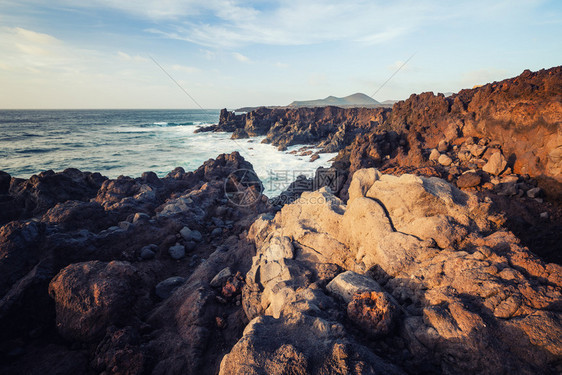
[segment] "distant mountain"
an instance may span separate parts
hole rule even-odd
[[[328,96],[327,98],[314,100],[302,101],[293,101],[288,107],[321,107],[328,106],[351,107],[371,107],[380,105],[379,102],[366,95],[362,93],[358,93],[340,98],[332,96]]]

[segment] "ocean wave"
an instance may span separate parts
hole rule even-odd
[[[155,122],[148,124],[141,124],[140,127],[167,127],[186,126],[201,125],[202,123],[203,122],[196,121],[176,122],[165,122],[161,121],[163,122]]]

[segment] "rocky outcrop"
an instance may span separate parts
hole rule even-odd
[[[58,203],[70,200],[85,201],[93,197],[105,179],[98,173],[82,172],[76,169],[69,168],[62,172],[47,171],[33,176],[27,180],[13,178],[3,171],[0,175],[0,226],[12,220],[23,219],[43,213],[48,209]]]
[[[242,302],[250,323],[240,340],[223,360],[221,366],[222,373],[250,373],[275,372],[279,366],[294,366],[293,373],[369,373],[373,371],[420,373],[557,373],[561,362],[562,268],[554,264],[545,264],[524,248],[513,234],[500,228],[501,219],[490,212],[490,204],[439,179],[404,175],[400,177],[385,175],[373,169],[357,171],[350,186],[347,205],[324,188],[316,192],[303,193],[299,201],[286,206],[274,217],[263,216],[252,225],[249,236],[255,241],[257,250],[246,278]],[[329,356],[324,361],[318,358],[310,338]],[[345,347],[344,361],[336,361],[329,355]],[[336,282],[343,269],[359,273]],[[370,332],[375,341],[365,339],[364,332]],[[365,352],[376,352],[378,356],[367,356]]]
[[[271,208],[264,197],[247,207],[229,199],[225,186],[232,184],[240,194],[260,188],[261,183],[246,184],[240,171],[253,172],[253,167],[236,152],[209,160],[194,172],[186,172],[179,167],[162,179],[150,171],[137,178],[122,177],[112,180],[101,178],[98,185],[69,185],[73,193],[56,192],[60,183],[68,177],[68,171],[58,174],[45,173],[17,183],[32,190],[42,203],[31,218],[11,222],[0,227],[0,329],[3,333],[0,345],[0,373],[41,373],[30,362],[56,372],[92,373],[96,372],[136,374],[148,373],[216,373],[222,354],[238,340],[247,321],[241,307],[240,296],[243,279],[239,271],[248,271],[253,246],[239,239],[256,215]],[[210,281],[228,264],[233,272],[210,286]],[[175,246],[183,250],[181,256],[169,250]],[[79,172],[73,173],[77,176],[90,176]]]
[[[350,144],[357,135],[366,130],[379,125],[385,120],[389,109],[385,108],[342,108],[330,106],[315,108],[259,108],[245,114],[237,115],[222,109],[218,125],[199,129],[199,131],[219,131],[234,132],[233,138],[241,138],[251,136],[266,136],[264,143],[270,143],[282,149],[295,144],[314,144],[323,148],[324,152],[336,152]]]
[[[419,167],[427,164],[432,149],[437,149],[441,142],[452,146],[462,144],[462,137],[494,140],[496,149],[501,149],[502,155],[485,155],[486,145],[478,144],[463,149],[458,158],[467,155],[479,161],[484,153],[484,164],[477,167],[493,175],[499,174],[507,167],[517,174],[533,176],[554,199],[560,199],[562,179],[562,163],[559,157],[562,141],[562,66],[549,69],[536,72],[525,71],[518,77],[488,84],[474,89],[464,90],[448,97],[426,93],[412,96],[407,100],[396,103],[383,124],[361,137],[356,138],[352,145],[340,155],[339,160],[348,164],[351,173],[360,168],[373,167],[383,168],[388,165],[410,165]],[[387,146],[380,139],[390,134],[398,134],[400,142],[389,140]],[[438,150],[442,155],[448,148]]]

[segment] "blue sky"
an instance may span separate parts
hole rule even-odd
[[[205,108],[214,108],[265,105],[286,105],[292,101],[320,98],[330,95],[344,96],[359,92],[371,95],[413,53],[414,58],[373,98],[377,100],[404,99],[413,93],[453,91],[518,75],[525,69],[537,70],[561,65],[562,58],[562,2],[534,0],[486,1],[363,1],[311,1],[161,0],[91,0],[87,2],[71,0],[0,0],[0,108],[193,108],[197,106],[150,60],[151,55]]]

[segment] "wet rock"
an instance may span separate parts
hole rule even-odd
[[[368,334],[373,337],[378,337],[386,335],[391,332],[394,327],[398,312],[397,309],[385,293],[379,292],[364,292],[355,294],[347,307],[347,314],[350,320],[356,324]]]
[[[172,259],[178,260],[184,257],[185,255],[185,247],[182,245],[178,243],[174,244],[176,245],[170,247],[168,251]]]
[[[186,279],[178,276],[174,276],[160,282],[156,285],[155,290],[155,294],[161,299],[166,299],[170,297],[176,289],[185,283]]]

